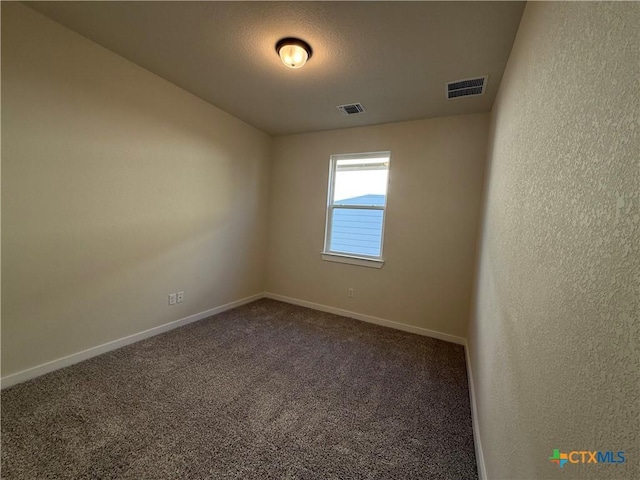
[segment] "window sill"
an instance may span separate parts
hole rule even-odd
[[[384,260],[380,259],[374,259],[341,254],[322,252],[321,254],[322,260],[332,262],[347,264],[366,267],[380,269],[384,264]]]

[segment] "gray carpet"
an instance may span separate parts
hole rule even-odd
[[[1,393],[2,479],[74,478],[113,479],[466,479],[477,479],[469,399],[463,347],[453,344],[269,300],[261,300],[7,389]]]

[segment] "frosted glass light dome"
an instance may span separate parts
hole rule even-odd
[[[310,57],[312,52],[310,46],[305,42],[301,40],[293,38],[286,38],[279,41],[276,46],[276,49],[283,63],[288,67],[294,69],[300,68],[305,65],[305,64]]]

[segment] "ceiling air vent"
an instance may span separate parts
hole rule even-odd
[[[446,90],[447,98],[450,99],[466,96],[483,95],[485,92],[488,76],[482,76],[484,77],[473,78],[446,83]]]
[[[356,103],[352,104],[348,104],[337,106],[337,109],[344,115],[351,115],[363,113],[365,112],[364,107],[359,103]]]

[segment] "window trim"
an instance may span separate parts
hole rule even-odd
[[[385,194],[384,205],[367,206],[361,205],[334,205],[333,200],[335,185],[336,166],[338,160],[364,160],[374,158],[386,157],[388,162],[387,171],[389,171],[391,156],[391,151],[378,151],[373,152],[346,154],[335,154],[331,155],[329,165],[329,177],[326,210],[325,229],[324,245],[321,254],[323,260],[328,261],[377,268],[381,268],[384,264],[384,241],[389,180],[389,174],[387,177],[387,190]],[[342,209],[382,210],[382,216],[380,256],[373,256],[343,252],[333,251],[329,249],[332,229],[333,211],[335,208]]]
[[[344,254],[321,252],[321,256],[322,260],[336,263],[340,263],[360,266],[381,269],[385,262],[383,259],[367,257],[360,257],[348,254]]]

